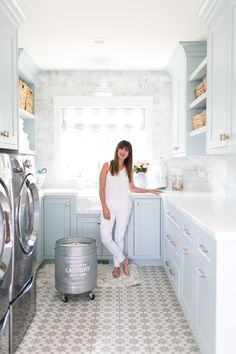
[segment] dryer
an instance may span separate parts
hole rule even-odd
[[[9,313],[12,285],[12,265],[13,243],[13,220],[12,197],[12,180],[10,162],[9,155],[0,153],[0,158],[0,354],[6,354],[10,352],[9,343]]]
[[[36,268],[37,246],[37,239],[39,223],[39,196],[34,175],[34,164],[33,157],[22,156],[18,155],[11,155],[10,159],[12,172],[12,185],[14,209],[14,246],[13,269],[13,274],[12,293],[10,309],[10,341],[11,351],[14,353],[22,340],[34,316],[36,308],[36,284],[35,280]]]

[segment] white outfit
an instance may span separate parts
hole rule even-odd
[[[128,222],[130,214],[131,208],[131,201],[129,191],[129,181],[126,169],[125,167],[116,175],[112,176],[109,170],[106,179],[105,194],[106,204],[110,211],[110,220],[105,219],[102,212],[101,219],[101,239],[103,243],[113,256],[114,258],[114,266],[119,267],[121,262],[126,258],[123,253],[124,247],[124,237]],[[112,235],[112,231],[115,223],[115,237],[113,242]]]

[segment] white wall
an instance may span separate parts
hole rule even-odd
[[[154,122],[153,133],[153,148],[156,154],[155,158],[162,156],[169,158],[170,144],[170,117],[171,91],[169,76],[164,72],[150,71],[106,71],[102,72],[98,71],[52,71],[41,73],[38,77],[36,85],[36,110],[37,130],[36,134],[37,138],[37,158],[36,162],[38,167],[48,167],[48,174],[44,187],[76,187],[72,185],[64,185],[55,181],[56,170],[54,172],[54,143],[55,139],[54,132],[53,97],[58,96],[90,96],[99,82],[101,77],[106,77],[109,84],[116,95],[135,96],[154,96],[154,105],[153,118]],[[184,178],[185,188],[191,190],[206,190],[231,195],[236,193],[236,156],[199,156],[197,157],[192,157],[169,159],[168,162],[170,176],[175,167],[181,168],[184,173]]]

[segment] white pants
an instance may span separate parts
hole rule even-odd
[[[121,262],[125,259],[124,253],[124,240],[125,232],[127,227],[131,209],[130,208],[122,210],[116,211],[110,209],[110,216],[111,216],[110,220],[105,219],[102,213],[101,218],[101,238],[102,242],[109,251],[114,257],[114,266],[119,267]],[[115,228],[115,237],[113,242],[112,235],[113,228],[116,221]]]

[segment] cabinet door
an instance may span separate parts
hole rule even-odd
[[[214,340],[215,326],[214,328],[215,320],[215,283],[212,271],[207,265],[196,262],[195,273],[196,298],[195,307],[195,324],[196,332],[200,347],[203,353],[209,354],[214,353]]]
[[[172,120],[172,153],[175,155],[185,155],[185,144],[186,128],[185,130],[186,122],[186,93],[185,74],[185,70],[183,69],[173,75],[172,90]]]
[[[208,99],[208,115],[207,119],[208,131],[208,148],[213,149],[218,147],[222,147],[226,145],[226,141],[222,140],[221,136],[227,129],[227,122],[229,114],[229,85],[228,80],[229,58],[229,20],[226,13],[220,13],[209,27],[209,55],[208,78],[208,90],[209,94]]]
[[[77,217],[76,228],[76,236],[85,237],[90,237],[95,239],[96,241],[97,251],[97,255],[100,256],[102,255],[102,250],[100,234],[100,217],[99,215],[95,217],[87,216],[89,217],[83,216],[81,216]]]
[[[5,16],[0,8],[0,41],[1,45],[0,66],[0,148],[11,149],[18,149],[18,135],[17,112],[17,48],[17,30]]]
[[[231,31],[231,43],[230,43],[232,50],[231,57],[230,55],[231,61],[231,65],[230,63],[231,71],[230,80],[231,80],[230,84],[231,84],[230,88],[231,96],[231,106],[230,108],[231,114],[228,128],[230,139],[227,141],[228,147],[234,148],[233,152],[236,152],[236,98],[236,45],[236,0],[232,3],[232,8],[230,9],[231,25],[232,30]]]
[[[149,199],[135,199],[134,204],[133,216],[134,216],[133,248],[135,257],[139,256],[145,258],[160,258],[160,199]]]
[[[180,289],[180,301],[183,307],[186,316],[191,324],[193,325],[194,321],[194,304],[195,298],[194,294],[195,292],[194,279],[195,275],[194,264],[194,256],[192,248],[187,244],[183,243],[181,249],[180,272],[181,272]]]
[[[43,219],[44,225],[44,255],[50,257],[55,255],[55,244],[56,240],[62,238],[71,236],[71,198],[44,198],[44,212],[43,216],[44,220]]]

